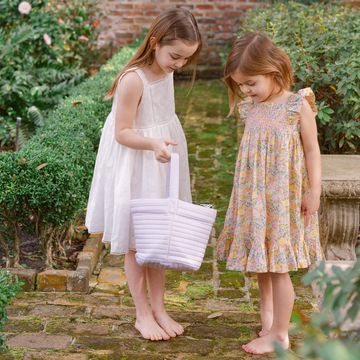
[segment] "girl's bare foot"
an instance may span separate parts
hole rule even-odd
[[[269,332],[268,334],[263,336],[263,337],[256,339],[247,344],[242,346],[242,347],[246,352],[254,354],[263,354],[267,353],[274,352],[274,343],[275,341],[279,343],[283,348],[285,350],[289,348],[289,339],[287,334],[286,337],[282,338],[279,335],[273,334]]]
[[[135,327],[141,334],[145,339],[154,341],[165,340],[169,340],[170,336],[162,329],[151,314],[151,315],[140,318],[137,318],[135,325]]]
[[[154,317],[156,321],[167,334],[171,337],[176,337],[177,335],[181,335],[184,331],[183,327],[172,319],[166,312],[165,310],[161,310],[163,311],[153,312]]]
[[[262,329],[259,333],[259,337],[262,337],[268,334],[269,330],[266,330]]]

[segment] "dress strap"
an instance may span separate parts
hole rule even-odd
[[[238,104],[238,110],[241,120],[244,121],[248,113],[252,107],[253,105],[253,100],[249,97],[248,97],[239,103]]]

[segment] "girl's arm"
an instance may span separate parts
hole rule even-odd
[[[124,75],[119,85],[119,91],[118,100],[115,123],[115,135],[116,141],[123,145],[133,149],[142,150],[150,150],[154,151],[156,160],[162,163],[170,162],[171,154],[167,147],[169,145],[177,145],[176,141],[169,139],[161,139],[144,137],[132,130],[132,125],[136,114],[137,108],[140,102],[143,90],[143,84],[141,79],[136,72],[130,72]]]
[[[308,197],[302,201],[301,210],[305,216],[305,227],[307,227],[310,221],[310,217],[317,211],[320,205],[321,183],[321,158],[317,135],[317,128],[314,114],[307,100],[305,98],[304,101],[301,112],[300,121],[301,130],[300,131],[302,141],[305,155],[307,169],[309,177],[311,191]]]

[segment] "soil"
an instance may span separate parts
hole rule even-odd
[[[20,259],[19,263],[25,268],[35,269],[38,273],[44,271],[44,259],[37,239],[29,234],[23,231],[20,243]],[[76,260],[78,253],[82,250],[89,235],[86,231],[81,231],[77,236],[73,237],[70,244],[67,243],[62,245],[66,253],[66,257],[55,257],[53,254],[53,268],[56,270],[76,270]],[[5,253],[4,249],[0,247],[0,267],[5,268],[6,266]]]
[[[11,147],[9,147],[5,145],[4,145],[0,147],[0,152],[4,151],[8,151],[13,150],[14,152],[15,148],[15,145],[14,145]]]

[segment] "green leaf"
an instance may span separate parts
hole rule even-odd
[[[348,352],[346,346],[339,341],[337,340],[328,340],[328,341],[321,345],[320,349],[321,357],[324,359],[330,360],[349,359]]]
[[[33,106],[31,106],[28,110],[28,114],[30,121],[32,121],[37,127],[45,125],[44,124],[42,115],[40,111],[37,107]]]
[[[74,19],[74,21],[80,25],[84,19],[82,19],[84,18],[80,16],[76,16]]]
[[[345,140],[345,139],[344,137],[340,139],[339,144],[340,149],[343,145]]]

